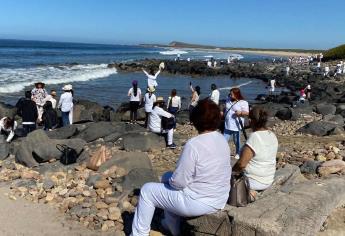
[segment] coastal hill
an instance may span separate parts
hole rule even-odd
[[[326,51],[324,56],[325,60],[330,60],[345,59],[345,44],[338,46],[334,48],[330,49],[327,51]]]
[[[176,41],[172,41],[172,42],[166,45],[162,44],[140,44],[140,46],[155,47],[161,47],[182,48],[194,48],[205,49],[230,50],[247,51],[251,51],[256,52],[254,51],[259,51],[284,52],[289,52],[310,53],[318,53],[323,52],[326,50],[306,49],[289,49],[269,48],[255,48],[235,47],[221,47],[209,45],[205,45],[188,43]]]

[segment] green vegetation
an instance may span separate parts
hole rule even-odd
[[[341,59],[345,59],[345,44],[344,44],[337,47],[330,49],[329,50],[325,52],[324,57],[325,60],[332,60]]]

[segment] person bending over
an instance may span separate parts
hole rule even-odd
[[[162,127],[162,117],[169,118],[173,118],[174,116],[168,112],[167,112],[163,110],[164,104],[164,98],[159,96],[154,104],[152,112],[150,113],[149,120],[149,130],[154,133],[167,135],[166,138],[167,147],[172,149],[176,148],[176,146],[173,142],[173,128],[167,130],[163,130]]]
[[[165,173],[162,178],[162,183],[147,183],[141,188],[139,200],[136,210],[132,226],[132,235],[135,236],[149,235],[151,222],[156,207],[160,208],[164,210],[164,219],[161,224],[174,235],[179,235],[180,217],[193,217],[216,212],[224,207],[228,198],[230,189],[231,165],[229,156],[230,152],[229,146],[222,135],[217,130],[221,120],[219,107],[213,102],[207,99],[199,102],[193,111],[192,118],[193,123],[198,131],[199,135],[189,140],[184,147],[178,161],[174,172]]]
[[[249,114],[250,124],[252,128],[253,132],[243,147],[240,158],[233,168],[233,171],[239,172],[243,171],[248,178],[252,196],[255,200],[256,195],[256,191],[266,190],[273,182],[276,169],[276,158],[278,147],[278,141],[274,133],[266,128],[268,116],[266,111],[258,107],[254,107]]]
[[[15,134],[14,131],[17,127],[17,123],[14,119],[7,117],[5,117],[0,120],[0,133],[3,134],[8,135],[6,141],[7,143],[11,142]]]

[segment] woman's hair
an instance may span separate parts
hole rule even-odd
[[[216,90],[217,88],[216,84],[211,84],[211,90]]]
[[[175,97],[177,94],[177,90],[176,89],[172,89],[171,94],[171,98]]]
[[[153,68],[150,68],[149,74],[154,75],[155,75],[155,72]]]
[[[5,120],[4,125],[6,129],[10,129],[9,128],[13,129],[14,125],[14,119],[7,117]]]
[[[255,106],[250,110],[249,115],[250,123],[253,129],[253,130],[257,130],[261,128],[266,128],[266,126],[268,119],[268,113],[262,108]]]
[[[31,91],[25,91],[25,98],[30,99],[31,99],[32,94]]]
[[[46,101],[46,102],[43,107],[44,110],[47,110],[52,109],[52,102],[50,101]]]
[[[134,81],[133,79],[132,84],[134,94],[135,98],[137,95],[138,87],[138,83],[135,79]]]
[[[195,90],[198,94],[199,96],[201,93],[201,91],[199,86],[197,86],[196,85]]]
[[[240,89],[236,87],[237,88],[233,88],[230,90],[230,94],[233,93],[236,99],[239,100],[243,100],[244,98],[241,93]]]
[[[204,99],[199,101],[197,105],[193,110],[191,116],[191,121],[199,133],[206,131],[214,131],[218,129],[221,121],[221,116],[219,107],[213,102],[207,99]]]

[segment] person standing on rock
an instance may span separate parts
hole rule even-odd
[[[16,106],[17,110],[17,114],[22,118],[22,124],[24,131],[26,135],[36,129],[36,123],[38,119],[38,112],[36,104],[31,98],[32,94],[30,90],[25,92],[25,96],[24,100],[22,97],[17,103]]]
[[[17,127],[17,123],[13,118],[7,117],[5,117],[0,120],[0,133],[3,134],[7,135],[6,143],[7,141],[7,143],[11,142],[15,134],[14,132]]]
[[[53,109],[52,102],[48,100],[44,106],[44,111],[42,117],[43,124],[44,126],[44,130],[50,131],[56,128],[58,124],[58,120],[57,113],[55,109]]]
[[[311,86],[309,83],[304,90],[306,95],[306,97],[309,101],[311,98]]]
[[[61,111],[62,119],[63,126],[71,125],[70,124],[69,114],[73,108],[73,106],[72,85],[65,85],[62,90],[65,92],[60,96],[59,104],[58,102],[58,107]]]
[[[137,122],[137,112],[139,108],[141,101],[142,97],[141,90],[142,89],[138,88],[138,82],[137,80],[133,80],[132,83],[132,88],[130,88],[128,92],[128,96],[130,99],[130,122],[133,123],[133,124]]]
[[[161,72],[161,64],[159,70],[155,73],[153,68],[151,68],[149,73],[147,72],[143,69],[142,69],[145,74],[147,77],[147,85],[148,87],[152,87],[156,88],[158,86],[157,79],[158,76]]]
[[[235,158],[238,159],[239,157],[241,144],[240,141],[240,132],[243,128],[244,121],[244,117],[249,115],[249,105],[247,101],[245,101],[243,97],[239,88],[231,88],[229,96],[226,102],[226,107],[224,112],[225,122],[224,138],[229,142],[231,135],[236,147],[236,152]]]
[[[164,218],[161,222],[162,226],[173,235],[180,235],[180,217],[194,217],[214,213],[224,208],[229,197],[231,172],[230,153],[229,145],[217,130],[221,120],[219,107],[208,98],[199,102],[193,111],[192,117],[192,121],[198,132],[198,136],[190,139],[185,145],[177,163],[176,168],[174,172],[168,172],[163,175],[161,183],[147,183],[141,188],[138,204],[136,208],[132,226],[132,236],[147,236],[150,232],[150,227],[154,212],[156,207],[164,210]]]
[[[57,102],[56,99],[57,94],[55,90],[52,89],[50,92],[50,94],[46,96],[45,101],[45,102],[50,101],[52,104],[52,108],[55,109],[56,109]]]
[[[46,101],[46,98],[48,94],[44,87],[45,87],[45,84],[42,82],[38,82],[36,83],[35,84],[35,88],[31,90],[32,96],[32,100],[36,103],[38,112],[38,122],[40,123],[42,121],[43,107]]]
[[[198,86],[195,87],[195,90],[193,87],[191,81],[190,84],[190,89],[192,93],[191,100],[189,107],[189,115],[191,119],[191,115],[193,110],[196,106],[198,104],[201,92],[200,87]]]
[[[177,91],[176,89],[172,89],[171,94],[168,99],[167,105],[167,109],[169,113],[173,114],[175,116],[180,111],[181,107],[181,100],[180,96],[177,96]],[[175,130],[176,128],[176,123],[175,121],[174,128]]]
[[[233,168],[233,172],[241,172],[243,171],[248,178],[252,200],[255,200],[257,192],[255,191],[261,191],[267,189],[273,183],[276,169],[276,157],[278,149],[278,141],[275,135],[272,131],[268,130],[266,126],[268,118],[268,115],[266,111],[258,107],[254,107],[249,113],[250,125],[253,131],[246,142],[242,150],[240,158]]]
[[[154,93],[155,92],[155,88],[151,86],[147,90],[147,92],[144,97],[145,109],[146,116],[145,119],[145,128],[147,128],[149,119],[149,116],[152,111],[153,105],[156,101],[156,97]]]
[[[273,77],[270,81],[269,95],[274,95],[276,83],[276,81]]]
[[[216,84],[211,84],[211,89],[210,100],[217,104],[218,106],[219,104],[220,93],[219,90],[217,88]]]
[[[166,136],[166,142],[167,148],[173,149],[177,148],[173,141],[173,134],[174,132],[173,127],[169,128],[170,129],[164,130],[162,127],[162,117],[168,118],[174,118],[174,115],[173,115],[168,112],[163,110],[164,104],[164,98],[159,96],[154,104],[154,106],[152,112],[150,113],[149,120],[149,124],[148,126],[150,131],[154,133],[167,135]]]

